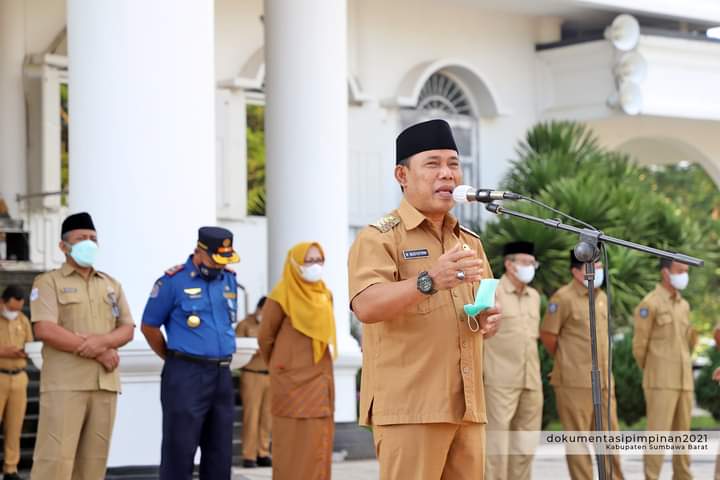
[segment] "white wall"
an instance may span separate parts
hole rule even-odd
[[[237,75],[244,64],[256,50],[263,45],[263,26],[260,20],[262,13],[262,0],[215,0],[215,71],[216,79],[220,81],[233,78]]]

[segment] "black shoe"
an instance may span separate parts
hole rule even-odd
[[[260,467],[270,467],[272,466],[272,462],[271,457],[267,456],[268,457],[258,457],[257,460],[257,466]]]
[[[243,458],[242,467],[245,468],[256,468],[257,466],[256,462],[254,460],[244,459]]]
[[[3,480],[23,480],[21,476],[16,472],[12,473],[4,473],[3,478]]]

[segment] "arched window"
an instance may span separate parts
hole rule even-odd
[[[431,75],[424,84],[419,95],[417,105],[414,109],[407,111],[402,116],[402,120],[405,126],[418,122],[435,118],[441,118],[448,121],[451,126],[458,147],[463,173],[463,183],[480,188],[480,178],[478,136],[478,122],[476,113],[466,88],[450,74],[440,71]],[[480,222],[480,208],[476,205],[462,205],[457,207],[454,212],[463,224],[472,227],[478,226]]]

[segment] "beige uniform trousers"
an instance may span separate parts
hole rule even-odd
[[[3,473],[9,473],[17,472],[17,468],[20,458],[20,441],[27,402],[28,375],[24,372],[15,375],[4,374],[0,373],[0,415],[2,419],[4,439],[4,458]]]
[[[334,421],[332,416],[313,418],[297,418],[273,416],[273,468],[272,476],[273,480],[329,480],[331,476],[332,451],[334,436]]]
[[[52,391],[40,393],[40,411],[36,443],[31,474],[32,480],[104,480],[116,410],[117,393],[108,391]]]
[[[486,386],[485,391],[487,416],[488,422],[487,427],[488,453],[486,465],[486,480],[524,480],[531,479],[532,455],[524,454],[510,454],[514,448],[519,448],[521,452],[526,451],[534,445],[513,445],[517,441],[522,441],[523,437],[512,437],[506,432],[513,431],[537,431],[541,429],[543,401],[542,391],[511,387]]]
[[[458,424],[442,423],[432,424],[404,424],[381,426],[373,426],[375,448],[380,467],[380,480],[484,480],[485,438],[485,424],[473,423]]]
[[[556,404],[559,417],[565,431],[590,431],[594,429],[592,394],[591,388],[557,387],[553,387],[556,395]],[[572,480],[593,480],[593,458],[589,455],[566,455],[566,459]],[[620,459],[617,455],[608,456],[612,462],[613,475],[611,479],[620,480],[624,478],[622,473]],[[602,389],[602,394],[603,429],[607,429],[607,389]],[[614,394],[610,422],[610,430],[617,431],[618,426]],[[611,462],[607,460],[606,467],[607,479],[609,477]]]
[[[255,461],[257,457],[268,457],[270,453],[270,439],[272,419],[270,407],[270,395],[269,391],[270,381],[269,375],[244,371],[241,376],[241,392],[243,413],[242,438],[242,458]]]
[[[644,389],[646,405],[648,431],[689,431],[691,423],[691,414],[693,398],[693,391],[688,391],[665,389],[649,389]],[[688,455],[672,455],[673,480],[683,480],[692,479],[690,468],[690,460]],[[644,472],[647,480],[658,480],[661,471],[664,455],[644,455]]]

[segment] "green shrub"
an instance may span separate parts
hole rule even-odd
[[[539,343],[539,354],[541,365],[541,374],[543,389],[543,402],[542,425],[543,431],[552,421],[557,421],[559,417],[557,412],[554,391],[549,382],[549,375],[553,368],[554,363],[552,358],[544,347]]]
[[[720,353],[715,348],[709,353],[710,363],[702,368],[695,384],[695,393],[698,405],[710,412],[716,421],[720,421],[720,385],[712,379],[712,373],[720,364]]]
[[[642,385],[642,372],[637,365],[632,353],[632,332],[613,342],[613,368],[618,418],[629,426],[638,422],[645,414],[645,403]]]

